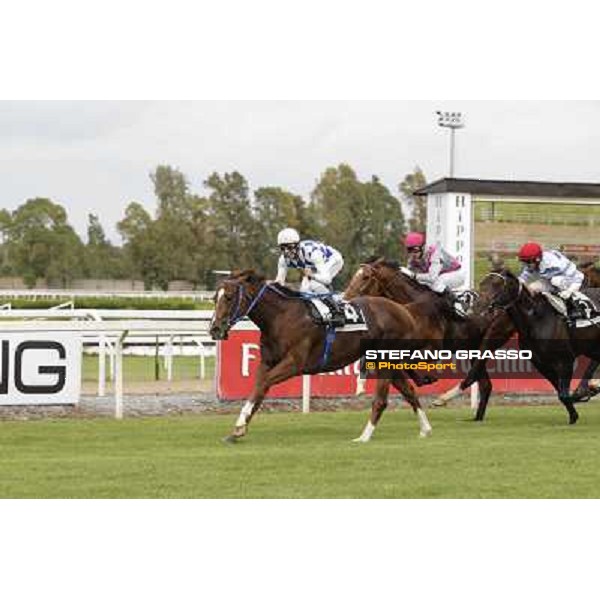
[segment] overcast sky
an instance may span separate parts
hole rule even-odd
[[[71,222],[83,237],[89,211],[97,212],[111,240],[121,243],[115,227],[129,201],[137,200],[153,212],[156,205],[149,174],[158,163],[176,166],[187,175],[195,192],[203,193],[202,182],[211,171],[239,170],[254,188],[266,185],[278,185],[307,197],[323,169],[347,161],[363,179],[375,174],[394,192],[402,177],[419,164],[430,181],[448,174],[448,131],[436,127],[435,110],[462,110],[466,117],[466,128],[457,132],[457,177],[600,182],[600,102],[348,101],[331,102],[215,101],[175,102],[11,102],[0,102],[0,183],[2,207],[12,210],[27,199],[40,195],[66,206]]]

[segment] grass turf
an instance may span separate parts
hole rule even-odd
[[[572,428],[566,425],[566,415],[559,406],[529,407],[491,407],[489,421],[483,424],[470,423],[468,409],[443,409],[429,412],[435,433],[428,439],[419,439],[416,420],[408,410],[387,413],[372,442],[365,445],[351,442],[365,424],[366,412],[259,414],[248,437],[235,445],[225,445],[219,440],[231,430],[234,415],[136,419],[117,422],[109,419],[3,422],[0,426],[0,497],[73,498],[426,498],[600,497],[600,434],[600,405],[583,406],[580,422]]]
[[[147,356],[125,355],[123,359],[123,376],[125,382],[150,382],[155,381],[155,356]],[[173,356],[173,380],[193,380],[199,378],[200,360],[197,356]],[[98,382],[98,355],[83,354],[82,369],[82,381],[87,382]],[[210,379],[214,376],[215,364],[215,357],[209,355],[205,360],[205,379]],[[166,380],[167,376],[163,358],[161,355],[158,362],[159,366],[159,380]],[[108,373],[108,359],[106,360],[106,368]]]

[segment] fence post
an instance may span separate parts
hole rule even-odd
[[[123,341],[129,332],[124,330],[115,342],[115,347],[114,351],[115,355],[115,368],[114,372],[115,382],[115,419],[123,419],[123,359],[122,355]]]
[[[480,398],[479,389],[479,383],[473,383],[470,389],[470,401],[472,410],[477,410],[479,403]]]
[[[169,336],[167,344],[165,348],[165,365],[167,373],[167,380],[172,382],[173,366],[173,342],[174,336]]]
[[[106,347],[105,336],[101,335],[99,339],[98,369],[98,396],[101,397],[105,396],[106,368]]]
[[[302,413],[310,413],[310,404],[311,382],[311,376],[306,374],[302,376]]]

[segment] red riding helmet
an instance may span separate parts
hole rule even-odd
[[[521,247],[518,254],[519,261],[529,261],[542,258],[542,247],[538,244],[534,242],[528,242]]]
[[[425,234],[418,232],[409,232],[406,236],[405,241],[404,239],[404,244],[406,248],[420,247],[425,244]]]

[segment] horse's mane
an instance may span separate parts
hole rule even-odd
[[[285,286],[277,282],[274,282],[269,285],[274,288],[284,296],[292,298],[300,298],[305,297],[303,293]]]
[[[528,299],[532,302],[535,310],[543,308],[548,310],[554,311],[551,303],[544,293],[533,292],[527,285],[523,284],[523,290]],[[502,269],[496,270],[492,270],[491,273],[497,273],[509,279],[518,281],[518,277],[509,269],[504,266]]]
[[[242,270],[237,270],[233,271],[227,279],[243,280],[251,284],[258,285],[262,285],[266,280],[265,276],[257,272],[253,269],[246,269]]]
[[[394,269],[398,269],[402,266],[399,261],[394,259],[389,259],[385,257],[378,255],[372,255],[363,262],[363,264],[373,265],[376,263],[379,265],[385,266]]]
[[[598,274],[600,274],[600,268],[596,267],[595,261],[587,261],[582,263],[578,264],[578,268],[581,269],[588,269],[593,271]]]

